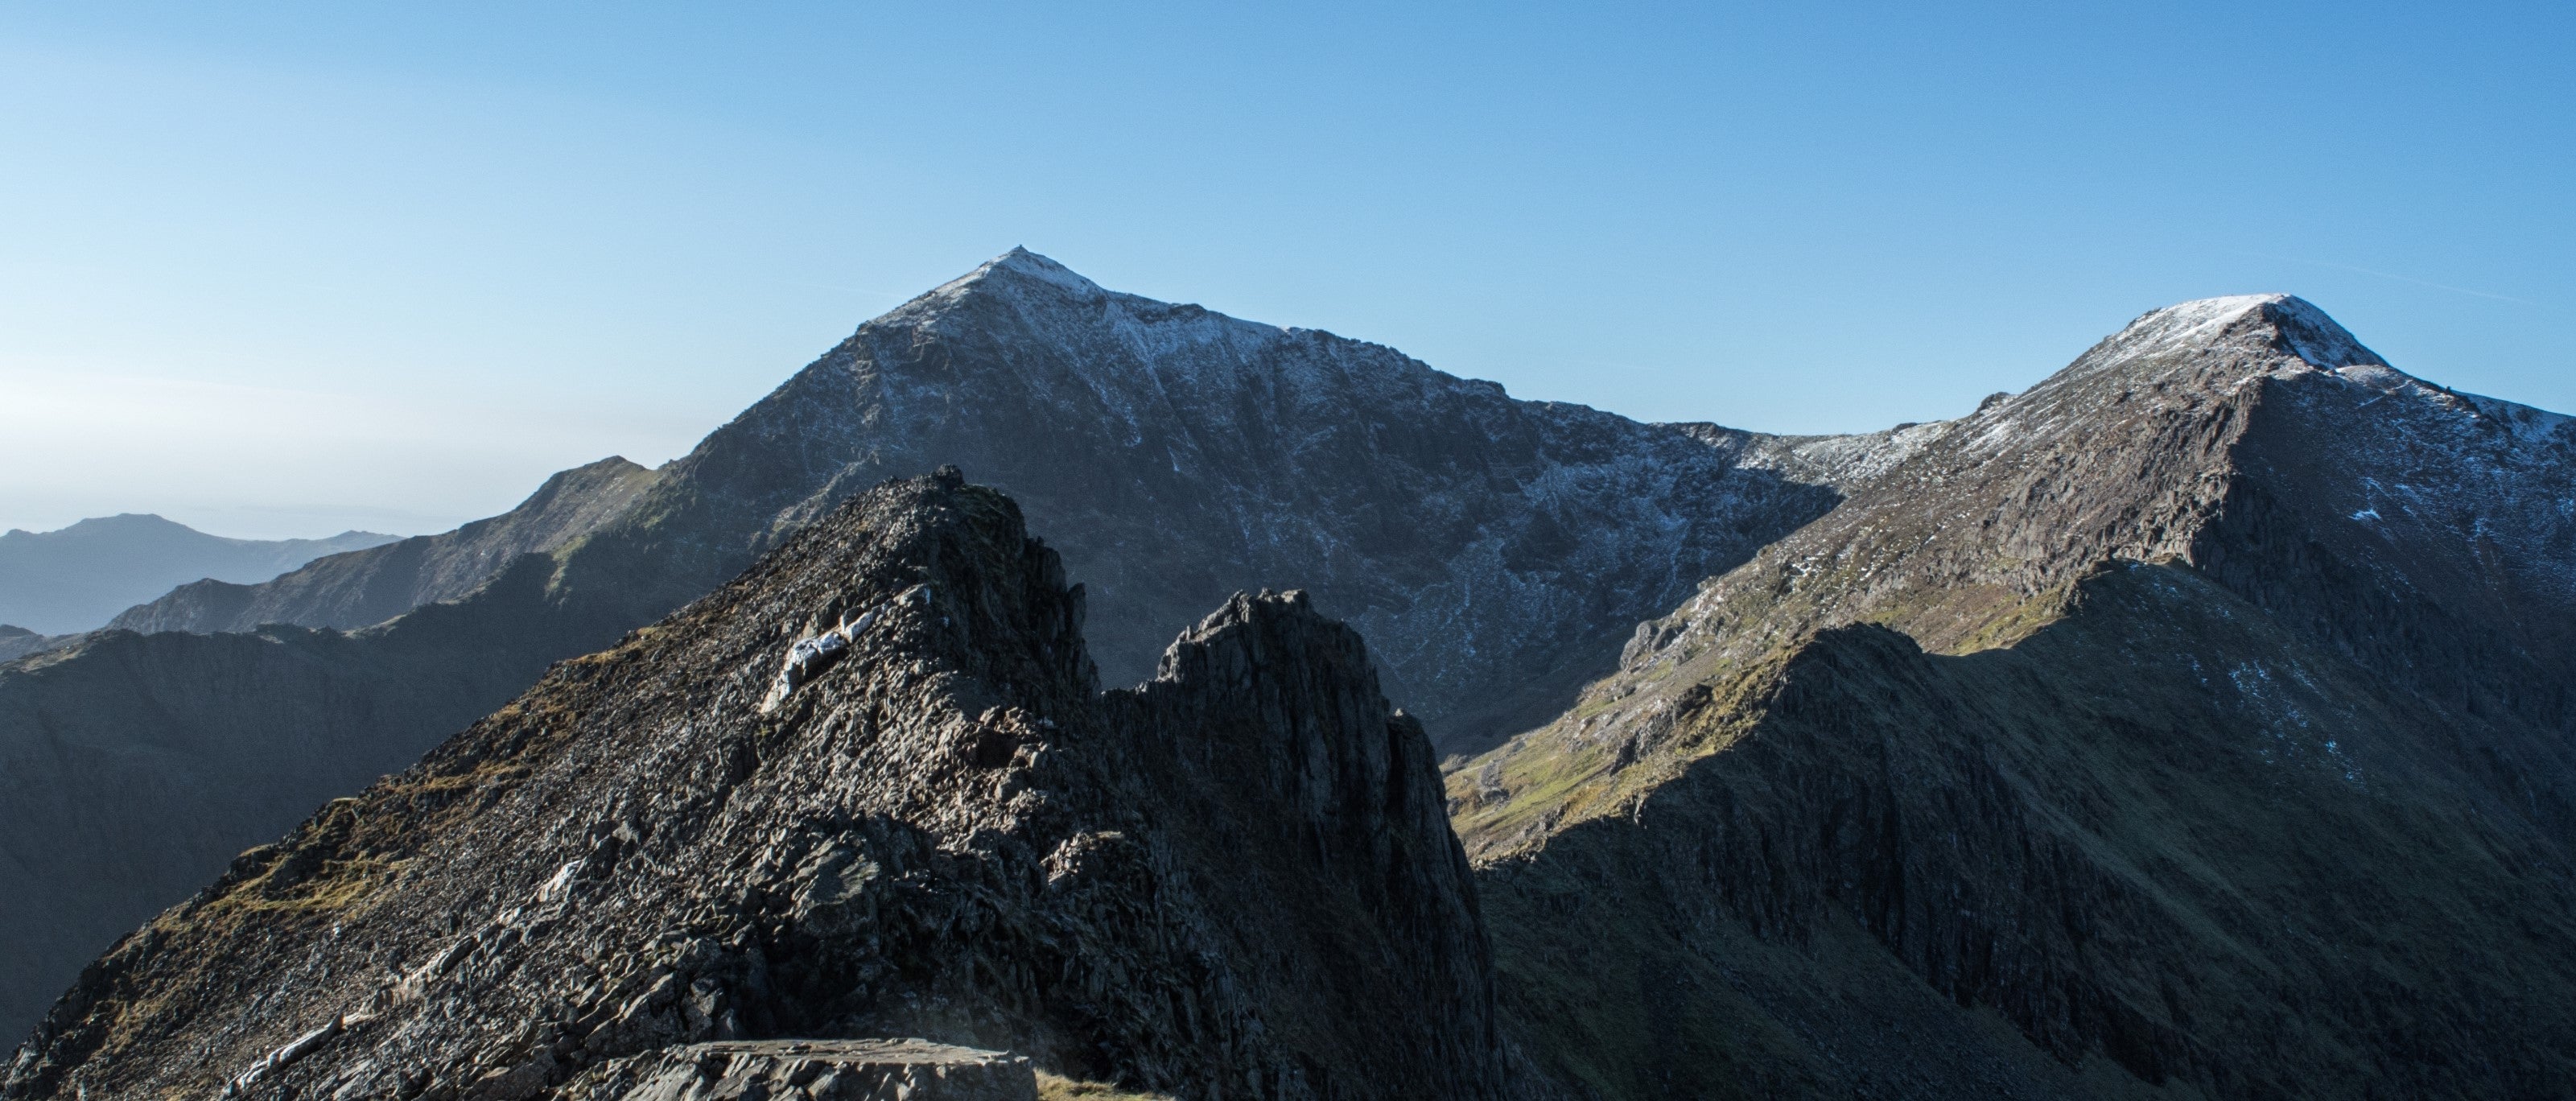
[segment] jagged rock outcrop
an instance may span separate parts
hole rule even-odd
[[[0,536],[0,623],[13,623],[43,634],[69,635],[101,628],[123,608],[187,582],[210,577],[245,583],[266,581],[322,556],[392,542],[397,537],[352,530],[321,539],[251,540],[208,535],[154,514],[123,514],[82,520],[59,530],[40,532],[13,529]]]
[[[625,1101],[1027,1101],[1038,1101],[1035,1073],[1027,1057],[913,1040],[860,1040],[856,1041],[740,1041],[693,1044],[623,1061],[628,1065],[602,1074],[594,1095]]]
[[[317,559],[287,575],[249,585],[214,578],[181,586],[159,598],[124,610],[108,626],[143,633],[178,631],[198,633],[249,632],[269,623],[350,629],[374,625],[422,605],[460,599],[480,589],[524,555],[550,555],[623,515],[656,480],[656,472],[614,456],[550,476],[531,496],[510,511],[436,535],[415,537]]]
[[[599,648],[716,587],[859,487],[957,462],[1017,496],[1093,595],[1092,646],[1113,684],[1148,677],[1164,642],[1233,591],[1298,587],[1366,633],[1393,695],[1422,717],[1445,752],[1465,752],[1552,717],[1585,682],[1611,670],[1631,626],[1836,500],[1752,434],[1648,426],[1579,406],[1512,400],[1495,384],[1444,375],[1387,347],[1108,292],[1045,258],[1015,251],[874,321],[658,472],[613,459],[559,475],[513,512],[448,533],[326,559],[269,585],[193,585],[119,618],[134,630],[237,630],[272,621],[347,628],[376,623],[425,601],[458,601],[439,631],[375,630],[345,646],[112,640],[70,654],[43,676],[0,674],[0,749],[27,768],[22,783],[65,790],[104,820],[169,821],[206,851],[231,852],[276,835],[302,813],[249,812],[346,791],[349,778],[404,768],[435,738],[502,703],[550,663]],[[0,979],[0,1029],[25,1028],[92,954],[223,865],[34,821],[22,843],[86,867],[117,868],[150,903],[41,911],[42,942],[83,947],[28,953],[23,974]],[[191,757],[94,758],[78,770],[48,773],[52,745],[117,741],[232,747],[264,730],[273,746],[334,745],[326,766],[252,748],[276,770],[243,797],[159,806],[141,793],[231,784],[232,773],[190,775]],[[524,670],[518,683],[475,682],[416,710],[411,683],[447,683],[455,668]],[[234,683],[329,684],[320,698],[236,691]],[[132,682],[152,683],[150,710],[120,698]],[[496,584],[512,568],[544,573],[538,586]]]
[[[704,1042],[909,1036],[1024,1054],[1051,1070],[1189,1097],[1497,1097],[1508,1087],[1487,951],[1464,856],[1446,824],[1431,746],[1416,723],[1389,708],[1360,639],[1295,595],[1238,596],[1171,645],[1153,682],[1102,694],[1082,640],[1083,595],[1005,497],[946,474],[862,493],[718,591],[606,651],[560,665],[526,694],[400,774],[330,805],[282,841],[242,855],[220,881],[127,938],[85,973],[9,1069],[7,1097],[140,1096],[238,1086],[245,1096],[576,1097],[628,1095]],[[841,655],[762,708],[797,643],[848,626]]]
[[[1876,1096],[2115,1096],[2172,1087],[2217,1097],[2546,1097],[2576,1074],[2576,833],[2568,825],[2576,758],[2569,615],[2576,612],[2576,431],[2565,418],[2437,388],[2397,373],[2306,302],[2270,296],[2186,304],[2149,314],[2043,384],[1937,426],[1829,514],[1717,579],[1671,616],[1641,625],[1615,674],[1555,724],[1453,774],[1450,791],[1493,919],[1507,1013],[1550,1068],[1606,1097],[1861,1092]]]

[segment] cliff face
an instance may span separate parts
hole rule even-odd
[[[1495,1097],[1505,1088],[1491,973],[1464,857],[1446,825],[1428,739],[1384,700],[1359,639],[1296,595],[1236,597],[1173,643],[1148,685],[1101,695],[1081,638],[1084,598],[1006,498],[948,477],[883,485],[820,520],[731,584],[607,651],[558,666],[537,687],[400,774],[331,804],[282,842],[244,855],[215,885],[158,918],[89,969],[11,1068],[8,1096],[120,1096],[219,1090],[229,1078],[258,1095],[617,1096],[663,1066],[665,1048],[716,1039],[911,1036],[1023,1052],[1051,1071],[1195,1097]]]
[[[1553,1069],[1608,1096],[1808,1090],[1907,1096],[2105,1096],[2166,1086],[2222,1097],[2547,1096],[2569,1078],[2576,1041],[2576,886],[2570,834],[2569,555],[2576,434],[2563,418],[2432,388],[2394,371],[2302,301],[2260,298],[2196,303],[2151,314],[2047,382],[1957,422],[1853,492],[1846,505],[1719,578],[1673,615],[1641,625],[1622,666],[1562,720],[1454,773],[1450,790],[1494,920],[1507,1014]]]

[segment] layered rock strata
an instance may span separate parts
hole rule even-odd
[[[1032,1064],[1026,1057],[915,1040],[857,1040],[849,1041],[741,1041],[692,1044],[625,1061],[629,1065],[601,1072],[595,1094],[631,1101],[1039,1101]],[[620,1080],[637,1080],[633,1087],[617,1093]]]

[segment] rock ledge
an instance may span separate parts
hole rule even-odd
[[[624,1101],[689,1101],[762,1098],[772,1101],[1035,1101],[1035,1075],[1026,1056],[912,1039],[869,1039],[865,1040],[781,1040],[703,1043],[674,1047],[638,1059],[634,1076],[643,1082],[622,1095]]]

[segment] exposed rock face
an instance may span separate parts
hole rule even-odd
[[[1497,385],[1442,374],[1391,349],[1311,330],[1282,329],[1104,290],[1047,259],[1016,251],[875,321],[715,436],[694,463],[705,507],[739,510],[739,519],[703,525],[737,531],[810,512],[833,485],[960,462],[1021,500],[1094,594],[1096,649],[1113,684],[1145,677],[1164,640],[1230,591],[1297,586],[1363,631],[1408,707],[1425,716],[1443,746],[1480,746],[1551,717],[1584,681],[1608,671],[1618,641],[1635,621],[1666,609],[1696,582],[1830,506],[1833,495],[1735,464],[1745,440],[1721,446],[1578,406],[1510,400]]]
[[[8,1074],[8,1097],[144,1096],[240,1083],[254,1095],[446,1097],[629,1096],[721,1041],[909,1036],[1022,1053],[1055,1071],[1194,1097],[1497,1097],[1507,1086],[1489,960],[1463,853],[1446,825],[1432,751],[1418,724],[1389,709],[1359,638],[1294,595],[1235,598],[1172,645],[1152,683],[1102,695],[1082,642],[1083,598],[1007,499],[947,475],[868,491],[710,596],[604,652],[571,662],[407,771],[329,806],[282,842],[243,855],[220,881],[117,945],[53,1011]],[[796,642],[861,621],[845,650],[764,715],[760,705]]]
[[[1386,347],[1107,292],[1047,259],[1015,251],[876,320],[660,472],[613,459],[560,475],[512,513],[448,533],[327,559],[265,586],[190,585],[118,620],[135,630],[237,630],[272,621],[347,628],[376,623],[425,601],[460,600],[440,630],[362,634],[349,646],[122,640],[70,654],[44,678],[0,675],[0,749],[26,765],[24,784],[63,790],[107,820],[183,822],[194,857],[34,821],[22,843],[81,867],[130,869],[111,906],[42,910],[42,941],[81,948],[34,953],[0,991],[0,1030],[27,1026],[92,953],[224,866],[215,857],[271,838],[353,778],[404,768],[437,738],[504,702],[549,663],[599,648],[716,587],[859,487],[957,462],[1018,496],[1093,595],[1092,644],[1113,684],[1148,677],[1163,643],[1233,591],[1298,587],[1366,632],[1393,695],[1426,719],[1444,752],[1465,752],[1553,717],[1584,682],[1608,672],[1636,620],[1671,608],[1695,583],[1832,505],[1835,493],[1768,459],[1764,437],[1643,425],[1575,405],[1514,401],[1493,384],[1447,376]],[[261,777],[191,773],[196,757],[101,757],[59,775],[44,763],[55,744],[159,743],[231,748],[264,732],[271,746],[334,745],[310,770],[293,755],[243,747],[275,768]],[[424,703],[411,685],[455,682],[455,669],[521,669],[519,682],[478,680]],[[143,793],[236,783],[262,790],[162,807]],[[237,692],[236,683],[329,685],[319,697]],[[117,694],[148,681],[155,707],[137,710]],[[544,575],[539,586],[493,584],[515,567]]]
[[[858,1040],[854,1041],[746,1041],[693,1044],[627,1060],[628,1066],[603,1073],[595,1095],[634,1101],[1037,1101],[1036,1078],[1026,1057],[912,1040]],[[630,1078],[638,1084],[617,1094],[619,1080]]]
[[[1674,615],[1641,626],[1616,674],[1560,721],[1453,775],[1451,789],[1494,923],[1507,1012],[1553,1069],[1608,1096],[1851,1091],[1904,1096],[2110,1096],[2173,1084],[2221,1097],[2547,1097],[2576,1076],[2576,832],[2568,828],[2576,714],[2571,702],[2576,430],[2554,415],[2447,393],[2396,373],[2303,301],[2269,296],[2188,304],[2150,314],[2044,384],[1941,426],[1832,513],[1711,583]]]
[[[465,598],[526,554],[550,554],[621,516],[656,479],[656,473],[620,457],[611,458],[555,474],[511,512],[467,524],[451,532],[394,541],[356,553],[330,555],[282,577],[252,585],[212,579],[181,586],[158,599],[124,610],[109,626],[140,632],[248,632],[268,623],[351,629],[374,625],[422,605]]]
[[[321,539],[257,540],[213,536],[152,514],[125,514],[84,520],[60,530],[39,533],[13,529],[0,536],[0,623],[15,623],[39,633],[63,635],[98,629],[123,608],[199,578],[219,578],[242,583],[265,581],[322,556],[392,542],[394,536],[352,531]]]

